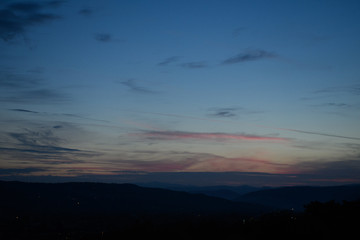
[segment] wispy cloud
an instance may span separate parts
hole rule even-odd
[[[210,66],[205,62],[207,61],[188,61],[190,62],[185,62],[177,64],[176,65],[177,66],[188,69],[195,69],[206,68]],[[165,66],[174,65],[174,63],[175,63],[179,62],[180,58],[179,56],[172,56],[165,59],[157,64],[159,66]]]
[[[40,112],[38,112],[25,109],[7,109],[10,111],[19,112],[28,113],[32,113],[36,114]]]
[[[79,13],[79,14],[83,16],[88,17],[92,15],[93,15],[94,11],[92,9],[88,8],[83,8],[77,12]]]
[[[232,33],[233,37],[238,37],[247,29],[244,27],[239,27],[235,29],[234,29]]]
[[[0,153],[3,157],[3,161],[8,160],[18,160],[20,159],[24,162],[33,162],[45,164],[77,163],[82,162],[79,158],[98,156],[99,153],[73,148],[64,147],[62,145],[66,144],[66,140],[56,135],[54,131],[58,131],[60,129],[57,124],[56,126],[48,127],[43,126],[39,129],[23,129],[23,131],[17,132],[2,133],[0,136],[0,141],[4,143],[2,147],[0,147]]]
[[[33,173],[42,172],[46,170],[42,168],[35,168],[31,167],[29,168],[0,168],[0,176],[17,175],[31,174]],[[0,150],[1,152],[1,147]]]
[[[236,111],[239,110],[236,108],[218,108],[210,111],[212,112],[209,114],[208,115],[216,117],[224,117],[226,118],[238,116],[237,115]]]
[[[355,85],[344,86],[330,87],[318,90],[313,93],[317,94],[345,94],[360,95],[360,85],[355,84]]]
[[[165,59],[157,64],[159,66],[166,66],[171,64],[172,63],[178,62],[177,61],[181,58],[178,56],[173,56],[169,57]]]
[[[296,163],[285,163],[267,159],[249,156],[227,157],[206,153],[165,151],[161,152],[153,151],[135,151],[128,154],[126,152],[118,157],[106,162],[92,164],[86,163],[73,166],[67,166],[61,167],[62,173],[58,172],[57,176],[64,176],[63,180],[69,180],[68,176],[75,176],[74,180],[81,181],[88,180],[130,182],[161,182],[183,184],[206,185],[240,185],[245,183],[250,185],[263,186],[270,185],[274,186],[285,185],[328,185],[350,183],[360,183],[360,165],[359,156],[348,158],[339,157],[338,159],[327,160],[321,159],[309,161],[303,161]],[[27,176],[28,178],[42,180],[50,180],[48,172],[52,168],[60,168],[55,165],[45,165],[41,167],[0,168],[0,175],[14,177],[12,180],[22,178],[14,178],[16,177]],[[40,178],[36,177],[31,178],[31,175],[38,175],[39,171],[44,177]],[[59,177],[52,177],[56,179],[59,181]]]
[[[83,116],[79,114],[63,113],[58,113],[44,112],[40,112],[27,109],[20,108],[16,108],[14,109],[6,109],[9,111],[21,113],[30,114],[35,114],[44,116],[49,117],[56,117],[57,119],[65,117],[66,118],[72,118],[86,120],[98,122],[106,122],[108,123],[110,121],[99,119]]]
[[[181,66],[185,68],[194,69],[204,68],[208,67],[208,64],[206,62],[202,61],[197,61],[199,62],[190,62],[182,63]]]
[[[111,163],[116,165],[119,170],[126,171],[160,172],[176,172],[180,171],[185,172],[215,172],[238,171],[246,172],[253,171],[262,171],[282,173],[288,171],[292,167],[286,163],[280,163],[275,161],[254,156],[227,157],[209,153],[194,152],[160,151],[149,151],[145,153],[140,151],[135,151],[130,153],[125,152],[119,157],[113,159]],[[115,167],[113,170],[117,170]]]
[[[128,80],[120,82],[123,85],[127,87],[132,91],[138,93],[148,94],[152,94],[157,93],[157,92],[145,87],[141,86],[140,87],[135,79],[128,79]]]
[[[220,156],[215,155],[208,158],[198,161],[190,166],[187,170],[190,171],[198,171],[221,172],[237,171],[240,172],[262,172],[281,173],[285,173],[291,171],[291,165],[284,163],[279,163],[265,159],[261,159],[254,157],[235,157],[231,158]]]
[[[0,102],[14,103],[35,104],[43,104],[58,103],[62,103],[67,101],[71,98],[68,95],[58,90],[43,88],[45,89],[27,90],[15,92],[7,92],[6,95],[0,97]]]
[[[325,133],[313,131],[307,131],[295,129],[283,128],[276,128],[274,129],[287,131],[300,133],[307,134],[322,136],[331,137],[347,139],[358,140],[360,140],[360,137],[356,137],[340,135],[335,134]]]
[[[50,8],[54,8],[59,6],[65,1],[49,1],[47,2],[40,1],[36,2],[23,2],[13,3],[8,5],[4,8],[0,10],[0,37],[3,41],[8,42],[20,36],[23,36],[30,27],[53,21],[60,18],[60,16],[52,13],[45,12],[43,11]]]
[[[16,71],[12,69],[4,69],[0,70],[0,86],[2,90],[10,90],[27,89],[39,86],[43,81],[43,79],[37,74],[33,74],[25,72]]]
[[[309,96],[301,98],[301,100],[313,100],[330,98],[334,98],[334,96],[348,95],[352,95],[359,96],[360,94],[360,85],[358,84],[353,84],[355,85],[339,86],[329,87],[317,90],[312,92]],[[330,104],[339,104],[337,103],[331,102]]]
[[[232,118],[240,115],[249,114],[256,114],[261,113],[260,111],[256,111],[247,109],[242,107],[225,107],[221,108],[210,108],[208,111],[210,112],[206,115],[213,117],[228,118]]]
[[[286,141],[290,140],[286,138],[267,136],[261,136],[245,134],[240,134],[218,133],[206,133],[194,132],[172,131],[150,131],[142,133],[136,135],[142,136],[149,139],[162,140],[171,140],[186,139],[209,140],[233,140],[254,141]]]
[[[337,103],[332,102],[328,103],[325,103],[321,105],[323,106],[330,107],[345,108],[350,107],[351,105],[344,103]]]
[[[20,133],[9,133],[9,137],[10,136],[22,145],[30,147],[49,146],[53,147],[61,143],[61,139],[58,137],[56,137],[50,129],[46,130],[38,131],[33,131],[25,128],[24,132]]]
[[[95,40],[97,40],[99,42],[106,42],[104,43],[112,41],[113,39],[112,35],[107,33],[99,33],[94,35]]]
[[[302,134],[307,134],[323,136],[330,137],[342,138],[347,139],[360,140],[360,138],[358,137],[347,136],[328,133],[319,132],[315,131],[310,131],[298,129],[287,128],[283,128],[271,126],[262,125],[254,124],[249,122],[245,122],[241,122],[244,123],[249,126],[266,129],[270,129],[284,131],[301,133]],[[179,118],[192,119],[202,121],[212,121],[228,123],[238,123],[238,121],[233,120],[229,119],[223,120],[224,119],[215,120],[206,118],[202,118],[191,116],[175,114],[164,113],[146,112],[141,112],[144,113],[153,114],[162,116],[166,116]]]
[[[223,64],[227,65],[239,63],[264,59],[273,58],[277,57],[277,55],[271,52],[266,51],[264,50],[258,49],[256,50],[249,50],[231,57],[224,60],[222,63]]]
[[[311,161],[301,162],[295,165],[294,168],[297,168],[305,176],[307,176],[309,181],[317,183],[326,182],[336,182],[340,183],[353,182],[360,182],[360,157],[359,156],[355,157],[349,157],[339,158],[332,161],[316,160]]]
[[[35,103],[35,104],[42,103],[57,103],[66,101],[70,99],[70,97],[59,89],[54,89],[46,87],[46,81],[42,78],[41,73],[29,72],[25,72],[17,71],[13,69],[6,69],[1,71],[0,72],[0,102],[19,103],[24,103],[28,104]]]

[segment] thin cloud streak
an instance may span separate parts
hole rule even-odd
[[[226,59],[221,63],[226,65],[244,62],[258,60],[270,58],[273,58],[277,56],[276,54],[263,50],[259,49],[257,50],[247,51],[236,55],[227,59]]]
[[[62,113],[57,113],[45,112],[41,112],[25,109],[19,108],[15,108],[17,109],[7,109],[8,111],[21,113],[30,114],[47,116],[54,117],[58,117],[75,118],[80,119],[93,121],[100,122],[110,123],[111,122],[106,120],[100,119],[92,118],[79,115],[80,114]]]
[[[94,37],[96,41],[101,42],[108,42],[112,41],[112,35],[107,33],[98,33],[97,35],[96,33]]]
[[[333,93],[338,94],[342,93],[356,95],[360,95],[360,85],[356,84],[358,85],[342,86],[325,88],[320,90],[318,90],[313,93],[317,94],[335,94]]]
[[[55,103],[63,103],[72,100],[71,96],[67,94],[60,89],[48,88],[46,79],[43,79],[41,75],[37,73],[31,72],[23,72],[15,70],[7,69],[0,69],[0,102],[13,103],[37,104],[48,103],[48,104]]]
[[[250,126],[261,128],[277,130],[292,132],[296,132],[298,133],[316,135],[330,137],[342,138],[345,139],[360,140],[360,138],[358,137],[347,136],[332,134],[317,132],[313,131],[297,130],[299,129],[282,128],[269,126],[254,124],[242,121],[240,122],[244,123]],[[218,120],[203,118],[194,117],[190,116],[174,114],[161,113],[147,112],[139,112],[141,113],[152,114],[172,117],[183,118],[206,121],[221,122],[233,123],[237,123],[240,121],[233,120],[227,119],[229,120]]]
[[[37,129],[25,129],[21,132],[5,132],[0,135],[0,142],[3,142],[3,146],[0,149],[0,154],[4,162],[8,161],[9,162],[19,159],[25,163],[39,163],[49,165],[80,163],[84,161],[80,159],[88,158],[99,156],[98,152],[66,147],[67,140],[58,136],[57,132],[65,127],[62,124],[49,127],[43,126]]]
[[[169,57],[165,59],[157,64],[159,66],[167,66],[173,63],[178,61],[180,57],[178,56],[171,56],[173,57]]]
[[[251,110],[241,107],[224,107],[220,108],[211,108],[208,110],[210,113],[206,115],[213,117],[222,118],[232,118],[241,115],[257,114],[262,113],[261,111],[257,111]]]
[[[200,62],[188,62],[181,64],[182,67],[190,69],[195,69],[204,68],[208,67],[207,63],[203,61],[198,61]]]
[[[35,111],[24,109],[8,109],[10,111],[17,112],[30,113],[37,114],[40,113]]]
[[[145,87],[141,86],[140,87],[135,79],[128,79],[128,80],[120,82],[123,85],[129,88],[129,90],[130,90],[137,93],[148,94],[155,94],[156,92]]]
[[[285,138],[275,137],[262,136],[243,134],[239,134],[217,133],[205,133],[193,132],[171,131],[150,131],[152,132],[147,132],[140,134],[136,134],[150,139],[163,140],[168,140],[187,139],[210,140],[234,140],[255,141],[289,141]]]
[[[323,136],[330,137],[340,138],[347,139],[356,140],[360,140],[360,138],[356,137],[352,137],[340,135],[330,134],[317,132],[307,131],[299,130],[295,129],[281,128],[277,128],[275,129],[287,131],[300,133],[307,134]]]

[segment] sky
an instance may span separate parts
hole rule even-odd
[[[217,0],[158,0],[154,1],[124,0],[13,1],[1,0],[0,5],[0,180],[50,181],[156,182],[192,185],[252,185],[256,186],[331,185],[360,183],[360,1],[320,0],[315,1]]]

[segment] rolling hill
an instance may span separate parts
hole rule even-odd
[[[360,185],[346,185],[344,186],[314,187],[307,186],[285,187],[275,188],[262,190],[248,193],[236,199],[238,201],[264,205],[271,207],[275,210],[276,209],[294,209],[297,211],[304,211],[304,205],[309,203],[313,201],[325,202],[334,200],[340,202],[344,200],[349,201],[360,200]]]
[[[184,192],[153,188],[140,187],[136,185],[128,184],[83,183],[60,183],[56,184],[42,183],[6,182],[0,182],[0,213],[5,214],[60,214],[91,215],[95,214],[106,215],[149,214],[212,214],[235,213],[247,215],[260,214],[268,209],[257,204],[248,203],[235,202],[220,198],[212,197],[201,194],[193,194]]]

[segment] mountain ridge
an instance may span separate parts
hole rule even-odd
[[[266,211],[266,208],[257,204],[236,202],[230,201],[225,199],[207,196],[203,194],[195,194],[165,189],[141,187],[133,184],[84,183],[40,183],[6,182],[0,181],[0,190],[2,193],[0,200],[1,206],[0,211],[4,213],[11,214],[15,212],[26,214],[64,214],[139,214],[210,214],[237,213],[247,215],[257,214]]]
[[[331,186],[301,186],[283,187],[261,190],[248,193],[239,197],[234,201],[249,202],[254,203],[261,204],[272,207],[274,209],[294,209],[298,211],[304,210],[304,205],[316,201],[322,202],[335,201],[339,202],[344,201],[352,201],[360,199],[360,185],[352,184],[353,185]]]

